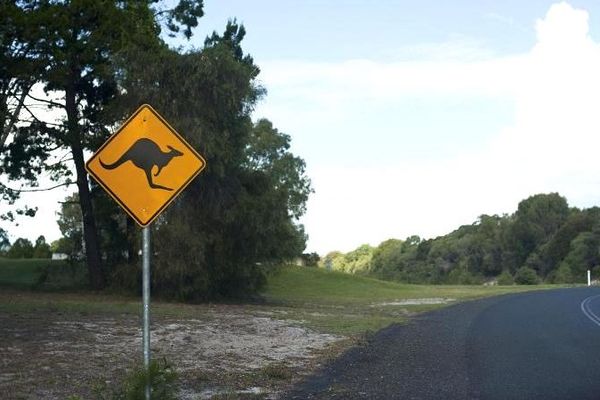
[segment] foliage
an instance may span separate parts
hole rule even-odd
[[[206,169],[155,224],[156,262],[153,284],[157,294],[187,300],[254,294],[264,281],[264,275],[258,266],[299,257],[305,248],[306,236],[298,220],[305,211],[307,198],[312,191],[303,160],[290,152],[290,136],[278,130],[266,119],[252,123],[251,116],[255,103],[266,93],[256,80],[260,70],[250,55],[243,53],[242,44],[246,31],[236,20],[229,21],[222,33],[213,32],[206,40],[203,47],[186,53],[170,48],[160,38],[161,30],[173,35],[179,32],[189,39],[203,12],[203,0],[95,2],[86,0],[67,2],[46,1],[2,3],[2,31],[10,31],[8,36],[0,35],[7,62],[1,64],[8,74],[0,76],[0,93],[12,84],[11,100],[1,97],[3,126],[0,172],[10,181],[25,181],[36,187],[39,176],[48,175],[59,186],[77,184],[77,193],[64,200],[58,221],[64,236],[54,245],[56,249],[68,254],[72,260],[86,260],[91,288],[100,289],[127,275],[124,286],[132,287],[138,276],[139,231],[97,184],[89,182],[84,167],[84,152],[96,150],[127,115],[142,103],[150,103],[166,117],[207,160]],[[49,122],[36,113],[43,109],[61,116]],[[36,107],[18,109],[21,92]],[[3,194],[12,201],[21,193],[4,187]],[[44,90],[44,95],[30,92],[31,83]],[[18,115],[18,123],[10,124],[13,115]],[[33,56],[20,57],[20,51]]]
[[[51,258],[52,254],[50,246],[46,241],[44,236],[42,235],[37,238],[33,249],[33,253],[32,257],[35,258],[40,259],[47,258]]]
[[[596,265],[600,264],[600,234],[595,231],[590,232],[583,232],[578,235],[571,241],[570,250],[564,259],[563,263],[569,266],[572,276],[573,282],[586,282],[586,271]]]
[[[6,67],[0,77],[0,117],[2,121],[0,172],[10,181],[26,181],[32,186],[37,186],[39,177],[46,175],[59,186],[77,185],[82,216],[85,258],[89,269],[90,285],[97,290],[103,288],[106,282],[93,202],[84,165],[84,151],[96,149],[109,134],[110,128],[119,119],[105,112],[124,92],[117,82],[128,67],[114,62],[119,54],[133,48],[150,53],[166,46],[160,38],[161,22],[165,23],[168,31],[174,33],[183,28],[184,35],[189,38],[198,18],[203,14],[203,2],[199,0],[184,0],[174,3],[172,9],[157,10],[158,1],[48,1],[27,1],[1,2],[0,42]],[[2,185],[2,197],[12,202],[21,193]],[[39,113],[43,111],[61,115],[50,122]],[[34,84],[43,89],[44,95],[32,90]],[[16,104],[12,109],[6,105]]]
[[[177,385],[178,375],[171,364],[165,358],[158,360],[151,360],[148,370],[142,365],[138,365],[129,372],[118,387],[112,388],[105,385],[100,385],[95,388],[95,397],[99,400],[144,400],[147,383],[150,382],[151,392],[151,398],[154,400],[177,400]]]
[[[467,270],[462,268],[455,268],[449,273],[446,281],[450,284],[467,285],[478,284],[482,283],[482,279],[474,275]]]
[[[351,273],[359,273],[366,272],[369,268],[373,252],[373,248],[370,246],[365,244],[352,251],[347,253],[341,257],[338,258],[333,264],[333,270]]]
[[[121,63],[135,66],[129,69],[120,82],[128,94],[120,99],[126,108],[146,102],[154,105],[207,160],[206,168],[175,201],[155,225],[155,243],[158,250],[153,275],[153,287],[157,294],[182,300],[195,301],[218,297],[245,296],[256,292],[264,282],[264,274],[259,266],[298,257],[303,253],[306,239],[303,228],[297,221],[305,209],[305,203],[311,191],[310,182],[305,175],[304,161],[290,152],[290,137],[279,131],[267,120],[251,121],[250,114],[256,102],[265,92],[255,81],[259,70],[251,57],[243,53],[241,45],[245,32],[244,27],[231,20],[222,34],[213,33],[203,48],[183,54],[167,49],[153,53],[132,51],[122,55]]]
[[[537,275],[535,270],[527,266],[523,266],[516,271],[514,278],[515,283],[521,285],[534,285],[539,283],[539,279]]]
[[[30,240],[23,238],[18,238],[14,242],[9,249],[7,253],[7,257],[15,259],[20,258],[32,258],[34,253],[34,249],[33,245]]]
[[[514,283],[514,279],[513,277],[508,270],[504,270],[497,278],[497,281],[498,285],[504,286],[513,285]]]
[[[383,242],[373,249],[371,261],[359,269],[379,278],[395,280],[410,283],[423,283],[478,284],[496,277],[507,285],[518,279],[516,273],[524,267],[534,271],[537,279],[560,283],[585,282],[585,273],[587,269],[600,264],[600,209],[596,207],[582,210],[568,207],[566,200],[556,193],[534,195],[520,202],[517,211],[511,215],[482,215],[472,225],[465,225],[446,235],[424,241],[415,235],[404,240],[390,239]],[[360,248],[346,254],[337,252],[328,254],[322,264],[327,263],[337,270],[355,272],[346,259],[359,252]]]
[[[304,266],[309,267],[316,267],[319,265],[320,259],[319,255],[315,252],[311,252],[313,253],[303,253],[301,257],[304,263]]]
[[[76,192],[66,198],[61,204],[60,211],[57,213],[58,217],[57,223],[62,234],[62,236],[57,242],[52,244],[55,246],[55,252],[66,254],[70,259],[74,260],[81,259],[83,254],[83,225],[81,209],[79,205],[79,197]]]
[[[573,283],[574,279],[573,274],[571,268],[568,263],[562,262],[558,268],[554,272],[552,282],[555,283],[560,283],[564,284]]]
[[[0,228],[0,256],[4,256],[9,248],[10,247],[10,243],[7,232],[4,229]]]

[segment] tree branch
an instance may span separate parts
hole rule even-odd
[[[48,191],[61,187],[65,186],[69,186],[75,183],[76,182],[65,182],[51,187],[40,189],[14,189],[7,186],[3,184],[0,184],[3,188],[11,192],[18,193],[24,193],[37,192]]]
[[[7,139],[10,132],[13,128],[17,120],[22,108],[24,104],[25,99],[27,96],[33,84],[30,83],[24,87],[22,92],[18,103],[10,118],[8,125],[4,127],[0,137],[0,149],[2,149]]]
[[[49,104],[49,105],[57,107],[64,107],[64,104],[58,103],[51,100],[38,98],[33,96],[30,94],[27,95],[27,96],[32,99],[36,101],[37,101]]]

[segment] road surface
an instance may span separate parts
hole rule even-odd
[[[366,346],[354,348],[285,395],[286,399],[513,399],[533,400],[537,399],[600,400],[600,288],[572,288],[503,296],[459,304],[419,316],[406,325],[396,325],[380,331]]]

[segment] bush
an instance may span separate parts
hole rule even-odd
[[[145,399],[145,390],[147,381],[149,380],[152,394],[151,398],[155,400],[176,400],[176,386],[177,374],[169,363],[164,359],[160,361],[152,360],[149,367],[148,372],[142,367],[136,368],[125,380],[120,392],[115,398],[115,400],[141,400]]]
[[[573,283],[574,279],[572,271],[568,263],[562,262],[559,267],[554,273],[553,279],[553,283]]]
[[[515,283],[513,277],[508,270],[504,270],[497,278],[497,281],[498,285],[509,286],[507,285],[512,285]]]
[[[76,261],[60,262],[54,262],[48,261],[48,263],[40,268],[38,278],[32,288],[35,289],[51,289],[56,290],[73,289],[77,289],[85,287],[89,281],[87,268],[84,264]]]
[[[527,267],[521,267],[516,271],[514,278],[515,283],[522,285],[533,285],[538,284],[539,280],[536,271],[531,268]]]
[[[94,389],[96,399],[101,400],[144,400],[146,384],[149,378],[151,389],[151,400],[176,400],[177,384],[177,374],[166,359],[161,360],[152,360],[149,367],[148,371],[142,366],[135,367],[134,370],[127,374],[119,387],[111,390],[104,385]],[[68,399],[79,400],[75,395]]]

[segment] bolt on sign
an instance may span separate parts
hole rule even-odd
[[[144,104],[130,117],[116,133],[112,135],[86,163],[86,169],[94,178],[126,211],[142,227],[149,225],[204,168],[207,162],[149,105]]]

